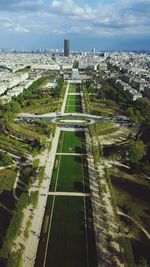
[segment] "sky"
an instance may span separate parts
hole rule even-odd
[[[63,48],[63,38],[70,38],[70,45],[73,50],[80,50],[84,51],[93,49],[94,48],[99,51],[104,50],[139,50],[141,49],[150,50],[150,0],[0,0],[0,48],[30,49],[35,48],[55,48],[59,49]]]

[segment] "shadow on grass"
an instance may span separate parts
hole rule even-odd
[[[75,153],[82,153],[82,148],[78,146],[76,146],[75,149]]]
[[[122,190],[127,192],[138,199],[140,199],[144,201],[150,202],[150,192],[149,188],[148,188],[144,185],[138,184],[130,180],[124,179],[122,177],[114,176],[116,175],[111,175],[111,180],[113,185],[116,186]]]
[[[13,190],[9,191],[4,190],[0,195],[0,203],[1,203],[9,209],[12,210],[16,209],[15,208],[16,201],[14,199],[12,191]]]
[[[141,258],[145,258],[147,262],[147,266],[150,266],[150,257],[149,248],[149,244],[144,243],[135,239],[130,239],[131,244],[134,257],[135,263],[136,264],[140,264],[140,262]]]
[[[83,183],[78,181],[74,181],[73,185],[74,183],[74,187],[75,191],[80,192],[82,193],[83,191]]]

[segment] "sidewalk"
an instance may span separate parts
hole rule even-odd
[[[38,247],[38,245],[42,224],[48,195],[53,169],[58,142],[59,141],[60,129],[58,128],[57,127],[55,135],[52,142],[51,152],[48,155],[48,151],[46,151],[45,156],[45,161],[46,165],[45,170],[45,177],[43,181],[43,183],[40,189],[39,195],[39,199],[37,207],[34,212],[34,215],[30,232],[35,234],[30,234],[29,237],[26,241],[25,249],[23,257],[24,260],[23,267],[27,267],[34,266],[34,264]]]
[[[64,98],[61,109],[61,113],[65,113],[65,109],[67,101],[67,100],[69,89],[70,84],[68,82],[67,86]]]
[[[55,135],[52,140],[52,143],[51,152],[48,152],[48,149],[45,149],[45,150],[40,157],[40,161],[39,165],[41,166],[45,166],[45,172],[43,182],[40,188],[38,190],[38,180],[36,180],[34,184],[32,186],[29,193],[39,190],[39,196],[38,203],[36,209],[32,209],[31,205],[27,207],[24,211],[24,218],[21,226],[20,233],[20,234],[15,241],[13,246],[12,251],[15,251],[23,246],[25,247],[23,254],[23,260],[22,267],[33,267],[35,262],[36,255],[38,247],[39,239],[44,216],[47,199],[49,191],[49,188],[51,180],[55,159],[60,132],[60,128],[57,128],[56,131]],[[25,238],[23,233],[25,232],[27,222],[31,215],[32,217],[33,215],[32,223],[29,231],[29,237]]]

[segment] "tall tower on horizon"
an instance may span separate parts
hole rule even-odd
[[[68,39],[64,39],[64,56],[69,57],[70,47],[69,40]]]

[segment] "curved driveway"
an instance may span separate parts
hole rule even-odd
[[[23,119],[31,119],[31,120],[43,118],[44,119],[48,119],[52,121],[58,119],[70,118],[70,119],[75,117],[81,119],[87,119],[91,122],[88,123],[99,123],[103,121],[107,121],[112,120],[116,123],[127,124],[129,124],[128,118],[123,118],[125,119],[121,120],[118,115],[118,117],[116,116],[112,117],[106,116],[102,116],[94,115],[86,113],[64,113],[58,112],[56,113],[51,113],[36,115],[37,114],[24,113],[20,113],[18,116],[18,118]],[[75,120],[71,120],[74,121],[75,123]]]

